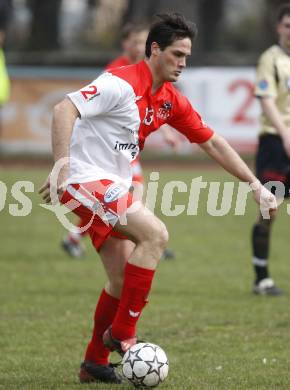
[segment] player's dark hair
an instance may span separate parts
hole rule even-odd
[[[186,20],[182,14],[176,13],[168,13],[164,14],[157,14],[156,16],[158,19],[152,25],[149,32],[146,43],[145,55],[149,58],[151,55],[151,46],[153,42],[157,42],[161,50],[163,50],[168,46],[169,46],[175,41],[181,39],[188,38],[192,41],[194,40],[197,34],[197,28],[195,24]]]
[[[290,16],[290,3],[284,3],[278,8],[277,15],[277,21],[279,24],[282,20],[284,16]]]
[[[146,30],[149,30],[149,28],[148,24],[144,23],[144,22],[136,24],[135,23],[127,22],[123,27],[121,31],[121,39],[122,41],[127,39],[131,34],[136,33],[142,32]]]

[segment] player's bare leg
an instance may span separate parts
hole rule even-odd
[[[124,275],[124,271],[125,265],[132,253],[135,248],[135,244],[131,240],[120,239],[113,237],[109,237],[104,243],[100,249],[99,253],[107,275],[108,277],[108,281],[105,287],[106,292],[115,298],[119,299],[122,291]]]
[[[136,246],[132,241],[113,237],[109,237],[103,244],[100,249],[99,253],[108,277],[108,281],[101,295],[96,307],[94,318],[94,326],[92,336],[87,348],[84,360],[81,367],[80,376],[81,382],[88,382],[100,379],[104,379],[112,383],[120,383],[120,378],[113,368],[109,364],[109,358],[110,350],[103,345],[103,333],[112,323],[119,305],[119,298],[122,290],[124,270],[125,265],[133,250]]]
[[[168,233],[166,227],[163,222],[158,219],[153,213],[140,204],[139,210],[131,213],[130,209],[126,216],[127,220],[127,223],[123,225],[119,222],[115,225],[115,231],[125,235],[133,241],[136,245],[128,261],[131,264],[151,270],[155,270],[168,240]]]
[[[92,339],[87,348],[85,360],[82,366],[80,377],[85,382],[93,378],[100,376],[108,375],[108,381],[118,383],[119,379],[115,372],[110,370],[108,359],[110,350],[115,349],[122,353],[136,342],[135,331],[136,324],[142,310],[146,303],[155,269],[161,256],[167,241],[168,235],[164,224],[142,206],[137,212],[127,215],[127,225],[116,224],[116,230],[131,237],[135,243],[129,240],[122,240],[111,237],[103,244],[100,250],[100,255],[109,280],[102,293],[96,308],[94,330]],[[113,333],[114,328],[109,327],[105,335],[105,342],[111,349],[105,347],[102,340],[102,333],[112,323],[117,332],[123,332],[124,336],[118,337]]]
[[[135,243],[135,247],[129,257],[124,269],[124,278],[119,306],[112,324],[104,334],[103,340],[105,345],[111,350],[117,350],[121,355],[132,345],[136,342],[136,324],[147,301],[148,297],[150,291],[155,269],[166,245],[168,238],[168,234],[165,225],[141,204],[139,210],[132,213],[127,213],[127,224],[123,225],[119,222],[115,226],[116,231],[129,237]],[[117,273],[116,269],[113,273]]]

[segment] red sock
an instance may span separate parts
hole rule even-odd
[[[98,302],[96,308],[94,318],[94,327],[91,341],[88,345],[85,356],[85,361],[90,361],[98,364],[105,365],[109,363],[108,359],[110,351],[104,346],[102,339],[103,334],[105,331],[112,323],[118,308],[119,303],[119,299],[110,296],[104,289],[101,294]]]
[[[142,310],[147,302],[147,301],[155,271],[153,270],[146,269],[127,263],[125,268],[124,277],[124,282],[119,307],[112,325],[112,333],[113,337],[119,340],[124,340],[136,336],[136,324],[140,316]]]

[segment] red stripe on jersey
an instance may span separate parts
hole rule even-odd
[[[106,65],[105,70],[107,70],[124,66],[127,66],[132,64],[128,57],[124,56],[120,56],[108,64]]]
[[[178,91],[170,82],[165,82],[152,96],[152,75],[147,63],[143,60],[137,64],[115,69],[109,71],[116,76],[128,82],[132,87],[136,96],[136,103],[138,107],[141,121],[139,131],[139,145],[142,150],[145,140],[149,134],[157,130],[165,123],[169,124],[181,133],[186,136],[191,143],[202,143],[207,141],[213,134],[213,130],[206,125],[199,114],[193,108],[189,100]]]

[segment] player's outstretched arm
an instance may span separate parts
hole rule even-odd
[[[54,107],[53,115],[52,128],[52,148],[54,161],[55,163],[63,158],[69,158],[69,152],[71,136],[74,124],[79,114],[78,110],[68,97],[66,98]],[[57,181],[57,191],[60,197],[63,191],[62,185],[66,180],[68,176],[69,168],[69,163],[64,164],[59,173]],[[50,174],[44,184],[40,189],[39,192],[47,203],[51,202],[50,195]]]
[[[224,138],[216,134],[215,134],[207,141],[199,146],[221,166],[230,173],[239,179],[244,182],[249,182],[253,191],[253,195],[257,203],[270,210],[278,208],[275,197],[264,187],[262,185],[246,164]]]

